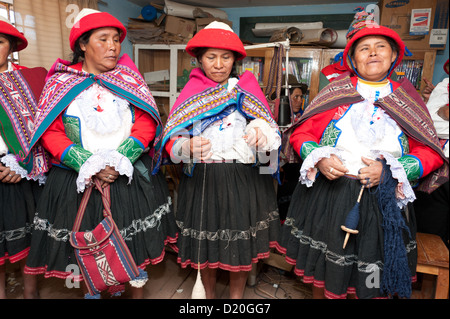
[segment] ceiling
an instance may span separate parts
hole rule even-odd
[[[313,0],[315,1],[307,0],[177,0],[174,2],[195,6],[217,8],[227,8],[248,7],[267,6],[271,6],[308,5],[334,4],[351,3],[373,3],[375,0],[344,0],[346,1],[338,0]],[[138,5],[142,7],[146,5],[152,4],[164,5],[164,0],[127,0],[130,2]]]

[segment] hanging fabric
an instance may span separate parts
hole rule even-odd
[[[285,55],[285,50],[283,45],[279,45],[274,47],[274,55],[271,62],[268,79],[268,82],[264,92],[274,119],[277,123],[278,120],[281,91],[282,82],[283,58]],[[275,99],[272,99],[271,95],[274,88],[276,93]]]

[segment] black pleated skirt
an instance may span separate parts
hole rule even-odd
[[[244,164],[234,163],[217,163],[205,164],[196,164],[192,177],[183,174],[180,181],[176,220],[179,228],[178,249],[178,261],[182,267],[192,266],[197,269],[199,264],[201,269],[207,267],[224,269],[230,271],[249,271],[258,260],[269,256],[270,248],[276,246],[280,229],[280,223],[274,186],[272,175],[259,174],[259,168]]]
[[[0,265],[3,265],[8,260],[13,263],[27,257],[30,245],[32,228],[32,221],[36,208],[36,202],[42,187],[38,185],[38,182],[23,179],[17,183],[0,183]]]
[[[355,294],[359,298],[385,298],[380,292],[379,283],[381,279],[384,259],[384,246],[382,222],[383,216],[378,206],[375,187],[364,189],[359,208],[360,217],[358,227],[359,234],[351,234],[345,250],[343,246],[346,233],[341,228],[345,221],[347,215],[356,203],[361,187],[359,180],[343,177],[337,180],[331,181],[319,174],[313,186],[309,188],[299,182],[294,192],[286,221],[283,225],[279,250],[286,254],[286,261],[295,266],[294,271],[297,275],[302,276],[305,283],[311,283],[315,286],[325,288],[325,295],[329,298],[345,298],[348,294]],[[402,213],[412,237],[404,231],[403,236],[412,281],[414,280],[417,261],[417,252],[415,239],[416,227],[415,216],[411,204]]]
[[[143,174],[135,167],[132,181],[128,185],[128,177],[121,175],[110,187],[112,216],[138,267],[143,268],[149,264],[156,264],[163,260],[165,244],[176,243],[177,231],[172,208],[172,202],[164,176],[161,172],[156,175],[151,175],[151,159],[148,155],[144,155],[139,159],[149,171]],[[71,274],[71,270],[77,263],[72,246],[69,241],[69,234],[72,229],[83,194],[76,191],[76,179],[78,174],[72,170],[54,167],[50,170],[48,178],[37,206],[37,211],[33,220],[33,233],[30,251],[27,261],[25,272],[31,274],[43,274],[47,277],[65,278]],[[101,221],[103,206],[100,192],[94,189],[88,202],[79,231],[93,230]]]

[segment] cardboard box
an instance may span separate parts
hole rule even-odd
[[[195,30],[196,24],[194,20],[187,19],[181,18],[174,16],[167,15],[165,19],[165,31],[172,34],[180,36],[186,38],[192,38],[193,35]]]
[[[228,24],[232,29],[232,22],[228,20],[216,18],[196,18],[195,23],[196,21],[196,30],[197,32],[205,27],[210,23],[214,21],[217,21],[222,22]]]
[[[431,49],[444,50],[446,45],[448,29],[449,5],[448,0],[429,0],[425,1],[421,0],[382,0],[378,3],[380,11],[380,24],[396,31],[405,43],[408,49],[413,50],[427,50]]]

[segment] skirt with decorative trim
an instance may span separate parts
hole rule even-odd
[[[253,263],[269,256],[270,248],[276,246],[280,229],[280,224],[273,178],[269,175],[259,173],[259,168],[250,165],[236,163],[216,163],[206,164],[196,164],[192,177],[183,174],[180,180],[176,218],[179,229],[178,248],[178,261],[183,268],[190,266],[197,269],[199,264],[201,269],[206,267],[213,268],[219,268],[230,271],[250,271]]]
[[[345,221],[347,215],[356,203],[361,187],[359,180],[343,177],[337,180],[331,181],[319,174],[313,186],[309,188],[299,182],[294,192],[286,220],[282,228],[279,251],[286,254],[286,261],[295,266],[294,271],[297,275],[302,276],[305,283],[311,283],[317,287],[324,288],[326,298],[346,298],[347,294],[356,294],[357,299],[386,298],[379,289],[382,276],[384,256],[382,214],[378,207],[375,187],[364,189],[359,208],[360,219],[358,225],[359,234],[351,234],[345,249],[343,245],[346,233],[341,228]],[[412,205],[409,205],[401,212],[411,233],[411,237],[404,230],[403,237],[412,283],[415,279],[417,260],[417,253],[415,237],[416,231],[416,223]]]
[[[135,167],[132,181],[128,185],[128,177],[122,175],[110,185],[112,216],[136,263],[142,269],[151,264],[157,264],[163,260],[166,244],[175,244],[177,236],[177,230],[172,207],[172,202],[165,178],[161,172],[155,175],[150,175],[152,162],[150,155],[144,155],[139,159],[147,169],[147,173]],[[69,241],[69,235],[72,229],[83,193],[77,193],[76,180],[78,175],[75,171],[53,166],[50,171],[43,191],[37,206],[37,211],[33,220],[33,233],[30,250],[25,269],[25,273],[32,274],[42,274],[46,277],[66,278],[73,275],[71,270],[77,265],[74,250]],[[85,211],[79,231],[93,230],[103,219],[103,206],[100,192],[93,190]]]
[[[32,220],[36,210],[36,202],[43,187],[38,185],[38,182],[30,181],[23,179],[17,183],[0,183],[0,265],[4,265],[8,259],[11,264],[27,257],[29,250],[31,240],[32,224]]]

